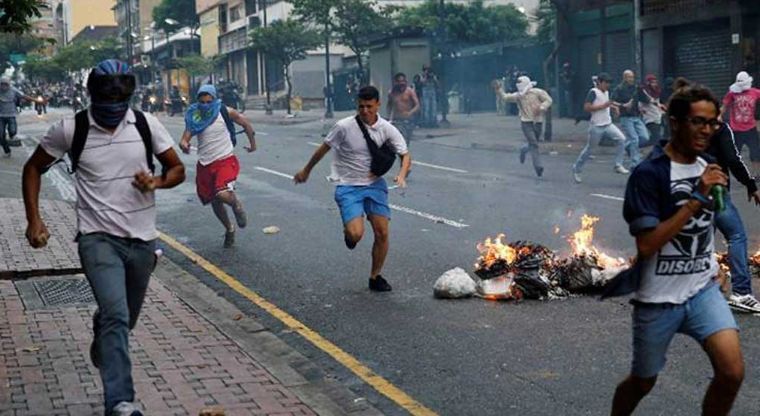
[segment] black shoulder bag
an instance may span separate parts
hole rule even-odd
[[[367,143],[372,158],[370,170],[375,176],[380,177],[387,173],[391,168],[395,162],[396,156],[395,152],[390,145],[389,141],[386,141],[382,146],[378,147],[374,140],[372,140],[361,118],[357,115],[355,119],[359,126]]]

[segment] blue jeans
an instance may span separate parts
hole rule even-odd
[[[435,126],[437,123],[437,95],[435,89],[431,88],[422,88],[422,121],[424,125],[431,126]]]
[[[118,403],[124,401],[133,402],[135,393],[131,371],[128,337],[130,329],[134,328],[142,306],[150,276],[156,265],[155,248],[155,240],[149,241],[122,238],[103,233],[93,233],[80,236],[78,242],[78,249],[84,272],[89,282],[98,306],[94,321],[94,330],[98,335],[95,343],[100,359],[100,374],[104,390],[104,403],[107,414]]]
[[[744,226],[739,213],[732,201],[728,192],[724,193],[725,210],[716,214],[716,226],[728,242],[728,254],[732,285],[732,291],[737,294],[744,295],[752,293],[751,280],[748,264],[747,253],[748,247],[747,238]]]
[[[633,317],[633,349],[632,374],[641,378],[650,378],[656,376],[666,364],[666,354],[672,340],[676,333],[682,333],[694,339],[702,345],[712,335],[723,330],[730,329],[739,329],[728,306],[716,283],[711,281],[696,294],[682,304],[658,303],[654,304],[634,302]]]
[[[0,117],[0,145],[3,149],[6,154],[10,153],[11,151],[6,139],[6,128],[10,139],[13,139],[17,133],[17,125],[15,117]]]
[[[622,166],[624,158],[625,151],[624,147],[625,137],[621,131],[613,124],[609,124],[604,126],[590,126],[588,136],[588,140],[586,145],[583,149],[573,167],[573,171],[580,174],[584,165],[590,157],[592,148],[598,145],[599,141],[604,137],[610,138],[618,143],[615,158],[615,166]]]
[[[643,120],[639,117],[620,117],[620,126],[626,138],[625,143],[625,148],[628,153],[631,160],[631,167],[635,166],[641,161],[641,157],[639,143],[648,143],[650,138],[649,133]]]

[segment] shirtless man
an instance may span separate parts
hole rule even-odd
[[[408,146],[411,142],[414,128],[414,121],[416,114],[420,109],[420,105],[415,91],[408,87],[407,79],[405,73],[397,73],[394,77],[393,88],[389,93],[388,108],[389,120],[402,134]]]

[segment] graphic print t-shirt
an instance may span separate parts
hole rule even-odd
[[[751,130],[756,128],[755,111],[758,99],[760,101],[760,89],[752,88],[741,93],[736,93],[730,92],[723,98],[723,104],[731,107],[730,118],[730,127],[737,132],[742,132]]]
[[[640,286],[634,298],[641,302],[682,304],[704,287],[717,275],[718,265],[714,255],[714,211],[703,209],[690,218],[682,230],[655,255],[648,259],[644,260]],[[705,159],[699,158],[694,164],[681,164],[671,161],[670,176],[670,185],[671,197],[676,206],[682,206],[688,201],[707,165]]]

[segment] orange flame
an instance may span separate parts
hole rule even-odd
[[[514,248],[502,242],[505,237],[505,234],[499,234],[493,240],[489,237],[482,243],[478,243],[476,247],[480,255],[476,264],[475,267],[489,268],[498,261],[503,260],[508,264],[513,263],[517,257],[518,253]]]
[[[578,256],[587,255],[591,255],[597,257],[597,264],[603,268],[615,268],[623,266],[626,262],[623,258],[615,258],[599,250],[593,245],[594,229],[595,225],[601,218],[584,214],[581,219],[581,229],[575,232],[568,240],[572,248],[573,254]]]

